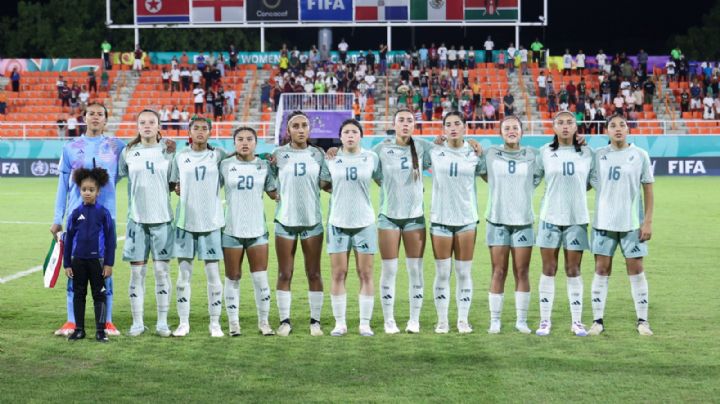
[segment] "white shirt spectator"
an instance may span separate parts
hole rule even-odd
[[[628,97],[630,93],[631,86],[630,82],[626,81],[622,81],[620,85],[621,92],[623,97]]]
[[[484,42],[484,46],[485,50],[493,50],[494,48],[494,42],[491,40],[489,39]]]
[[[191,76],[191,72],[187,70],[184,70],[180,71],[180,76],[183,77],[189,77]]]
[[[665,67],[666,65],[667,74],[670,75],[674,75],[675,73],[675,69],[676,67],[675,62],[670,59],[668,62],[667,61]]]
[[[305,72],[304,74],[307,79],[311,80],[314,78],[315,74],[315,73],[312,69],[308,68]]]
[[[713,98],[708,95],[703,99],[703,119],[710,120],[714,119],[714,115],[713,107],[714,103]]]
[[[511,45],[512,46],[508,47],[507,52],[510,59],[514,59],[517,51],[515,47]]]
[[[170,79],[170,73],[166,71],[163,71],[161,74],[162,80],[165,81]]]
[[[170,111],[166,108],[159,110],[160,116],[160,118],[161,122],[165,122],[169,121],[170,117]]]
[[[67,129],[70,130],[74,130],[76,129],[78,125],[78,121],[77,120],[74,116],[70,116],[67,120]]]
[[[176,68],[173,68],[170,73],[172,83],[173,82],[179,82],[180,80],[180,70]]]
[[[365,81],[368,85],[370,88],[374,88],[376,81],[377,81],[375,76],[372,74],[365,76]]]
[[[234,90],[228,90],[224,92],[224,98],[226,99],[226,103],[231,109],[229,110],[234,111],[235,102],[236,94]]]
[[[179,122],[180,116],[180,111],[177,109],[173,109],[172,113],[171,114],[171,120],[176,121],[174,120],[178,120]]]
[[[88,101],[90,96],[89,92],[87,90],[83,90],[79,95],[80,102],[83,104],[87,104]]]
[[[347,52],[349,46],[344,40],[338,44],[338,50],[342,52]]]
[[[442,60],[447,60],[448,51],[446,47],[445,46],[441,46],[438,50],[439,59]]]
[[[520,57],[522,63],[527,63],[528,61],[528,50],[523,48],[519,51]]]
[[[541,88],[545,88],[546,86],[547,77],[543,75],[539,75],[537,78],[538,87]]]
[[[600,53],[596,55],[596,61],[600,70],[604,70],[607,61],[607,57],[604,53]]]
[[[308,80],[304,85],[304,89],[306,93],[313,93],[314,91],[314,87],[313,83]]]
[[[457,51],[457,53],[459,60],[463,61],[465,60],[467,55],[467,51],[465,49],[461,48],[461,49]]]
[[[457,52],[456,50],[451,48],[452,49],[448,50],[448,60],[452,62],[456,61],[457,59]]]
[[[202,72],[199,71],[201,70],[196,69],[194,70],[193,70],[191,74],[192,78],[192,82],[196,84],[199,84],[202,76]]]
[[[572,68],[573,60],[573,56],[567,53],[563,55],[563,66],[565,69],[569,69]]]
[[[586,57],[583,53],[579,53],[576,57],[576,64],[578,68],[585,68],[585,61]]]
[[[200,104],[204,103],[204,97],[205,93],[203,89],[199,87],[193,90],[194,99],[194,103],[196,104]]]

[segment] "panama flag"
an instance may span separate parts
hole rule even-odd
[[[404,21],[408,20],[408,12],[409,0],[355,0],[355,21],[385,21],[400,20]]]
[[[226,23],[241,22],[245,20],[244,0],[192,0],[192,23]]]
[[[465,10],[464,15],[466,20],[511,20],[515,21],[519,19],[518,4],[518,0],[465,0]]]
[[[53,288],[55,285],[62,265],[63,251],[63,243],[61,237],[62,233],[58,233],[58,239],[53,238],[48,252],[45,259],[43,266],[44,288]]]
[[[138,24],[155,24],[178,23],[188,23],[190,20],[189,0],[135,0],[136,10],[136,20]]]
[[[411,0],[411,20],[443,21],[448,20],[463,20],[463,0]]]

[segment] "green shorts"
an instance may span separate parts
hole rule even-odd
[[[562,247],[567,250],[574,251],[581,251],[589,249],[589,245],[587,231],[587,224],[578,225],[560,226],[545,222],[541,220],[538,227],[538,231],[536,241],[536,245],[541,248],[557,249]]]
[[[395,230],[403,232],[418,230],[425,230],[425,220],[424,216],[414,218],[402,219],[396,219],[390,218],[382,214],[378,215],[378,228],[382,230]]]
[[[452,237],[457,234],[460,233],[472,231],[476,231],[477,223],[473,223],[465,225],[457,226],[446,225],[435,223],[431,223],[430,230],[431,235],[437,236],[448,237]]]
[[[374,223],[366,227],[349,229],[336,227],[328,224],[329,233],[327,239],[327,252],[330,254],[347,252],[353,249],[362,254],[376,254],[378,246],[376,225]]]
[[[532,247],[534,244],[534,234],[532,224],[518,226],[498,224],[486,222],[486,242],[488,246]]]
[[[601,230],[593,228],[591,238],[592,253],[596,255],[609,256],[613,256],[619,244],[621,248],[622,253],[625,258],[641,258],[648,254],[648,244],[639,240],[639,230],[634,230],[626,232],[616,232]]]
[[[222,236],[222,248],[243,249],[248,249],[255,246],[268,245],[268,232],[259,237],[251,238],[240,238],[236,237],[223,233]]]
[[[299,238],[303,240],[323,234],[324,231],[321,222],[313,226],[286,226],[275,220],[275,236],[293,240]]]
[[[128,218],[125,241],[123,251],[123,261],[136,262],[147,261],[151,251],[153,260],[158,261],[171,260],[173,252],[174,232],[172,222],[153,224],[139,224]]]
[[[185,259],[193,259],[197,253],[198,260],[220,260],[222,256],[221,233],[220,229],[209,232],[190,232],[178,227],[175,232],[174,257]]]

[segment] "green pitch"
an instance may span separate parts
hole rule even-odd
[[[377,297],[372,325],[377,335],[370,339],[357,336],[357,278],[352,270],[348,277],[348,337],[309,337],[307,289],[299,253],[293,285],[293,334],[287,338],[258,336],[254,300],[245,267],[241,284],[241,338],[209,338],[204,270],[196,262],[193,280],[191,334],[184,339],[155,337],[151,332],[136,338],[121,336],[104,345],[90,340],[70,343],[51,333],[65,321],[65,278],[60,279],[55,289],[43,289],[41,272],[0,284],[0,402],[108,401],[112,402],[329,401],[493,401],[532,402],[577,401],[705,402],[718,400],[720,373],[718,274],[720,235],[720,180],[713,178],[662,178],[657,180],[654,232],[646,265],[650,287],[650,321],[656,336],[640,338],[634,328],[634,310],[623,259],[616,257],[606,311],[606,332],[598,338],[571,336],[564,275],[558,275],[552,336],[543,338],[514,332],[513,277],[508,279],[501,335],[486,334],[489,318],[487,303],[490,262],[484,239],[484,225],[480,224],[473,269],[475,293],[469,319],[476,332],[469,335],[434,335],[435,314],[431,289],[434,271],[431,249],[428,244],[425,256],[425,299],[419,335],[383,335],[381,306]],[[41,264],[48,247],[56,179],[0,179],[0,279]],[[125,334],[131,324],[127,291],[129,268],[121,262],[119,250],[115,276],[114,322]],[[396,318],[402,329],[407,319],[407,280],[402,256],[397,289]],[[540,253],[535,249],[531,270],[532,300],[529,316],[531,328],[538,325],[537,283],[540,272]],[[582,267],[585,286],[583,321],[591,323],[590,286],[593,270],[592,255],[586,254]],[[152,331],[155,322],[154,279],[148,270],[145,321]],[[333,324],[329,295],[329,259],[324,255],[326,293],[322,324],[327,335]],[[119,183],[118,235],[125,234],[126,181]],[[270,282],[273,289],[277,275],[274,251],[270,252]],[[480,212],[484,209],[487,188],[479,181]],[[278,320],[274,292],[270,322],[276,327]],[[170,326],[177,326],[176,309],[171,303]],[[273,202],[266,202],[267,215],[272,218]],[[379,277],[380,258],[376,257],[376,288]],[[177,280],[177,263],[172,263],[172,280]],[[453,297],[450,318],[455,319]]]

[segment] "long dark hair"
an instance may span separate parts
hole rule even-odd
[[[136,120],[144,113],[151,113],[156,116],[159,127],[160,123],[160,116],[158,112],[154,110],[150,109],[144,109],[138,113]],[[139,132],[128,144],[127,147],[129,149],[141,142],[141,137]],[[162,137],[160,130],[158,128],[157,137],[156,136],[158,143]]]
[[[192,129],[193,125],[197,122],[201,121],[207,123],[208,125],[208,130],[211,131],[212,129],[212,122],[209,118],[201,117],[203,116],[194,115],[190,120],[188,127],[189,133]],[[214,150],[214,147],[211,146],[209,142],[208,142],[206,146],[208,150]],[[190,135],[188,140],[187,145],[191,145],[192,143],[192,139]]]
[[[235,129],[234,128],[232,139],[233,137],[233,143],[234,143],[239,133],[244,132],[251,132],[257,144],[257,132],[253,128],[246,126],[242,126]],[[227,158],[235,157],[239,154],[235,150],[234,152],[228,155]]]
[[[280,140],[280,145],[282,146],[291,143],[290,129],[289,124],[292,119],[298,116],[304,117],[310,122],[309,118],[307,114],[300,110],[295,110],[290,113],[286,119],[286,132]],[[308,141],[306,141],[307,146],[309,146],[309,140],[310,136],[308,136]]]
[[[355,126],[359,129],[360,133],[360,137],[362,138],[364,134],[362,126],[359,121],[356,120],[352,118],[344,120],[339,128],[338,137],[341,137],[342,130],[344,126],[349,125],[353,125]]]
[[[575,129],[575,132],[573,136],[572,143],[574,147],[576,152],[581,152],[581,146],[578,141],[577,136],[577,125],[574,125]],[[555,134],[552,142],[550,145],[551,151],[556,151],[559,147],[559,139],[557,134]],[[557,120],[559,116],[564,114],[573,117],[573,120],[577,118],[571,113],[567,111],[562,111],[557,113],[553,119],[553,124]]]
[[[408,143],[410,147],[411,155],[413,170],[413,174],[414,180],[418,180],[420,177],[419,160],[416,148],[412,135],[408,138]],[[408,108],[399,108],[395,113],[393,117],[393,124],[400,113],[408,113],[415,119],[414,113]]]

